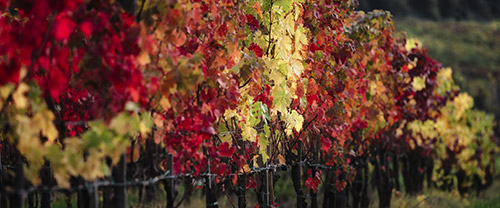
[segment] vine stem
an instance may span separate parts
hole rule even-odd
[[[272,40],[271,36],[272,30],[272,15],[273,1],[271,0],[271,5],[269,11],[269,20],[270,18],[269,23],[270,21],[269,29],[268,40],[269,38],[268,42],[268,46],[266,50],[266,55],[269,56],[270,49]]]
[[[139,22],[145,5],[145,2],[148,0],[143,0],[140,8],[138,13],[136,17],[136,22]]]

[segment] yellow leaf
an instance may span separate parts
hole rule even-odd
[[[17,109],[25,109],[28,105],[28,100],[25,95],[29,90],[29,86],[24,83],[20,83],[16,91],[13,95],[13,97],[14,103]]]
[[[286,37],[283,37],[278,40],[277,47],[276,58],[281,59],[288,59],[291,54],[292,45],[292,41],[289,36],[284,36]]]
[[[159,27],[155,30],[155,32],[154,33],[159,40],[163,40],[165,36],[164,29],[165,28]]]
[[[259,138],[258,139],[259,154],[262,158],[262,160],[265,164],[266,163],[269,157],[267,153],[267,149],[269,145],[269,141],[264,134],[260,134]]]
[[[284,112],[283,111],[283,116],[286,123],[287,123],[287,127],[285,130],[285,131],[287,135],[291,135],[293,133],[293,129],[297,130],[295,131],[299,131],[301,130],[304,119],[296,110],[292,110],[292,113]]]
[[[399,129],[396,129],[396,137],[398,137],[402,135],[403,133],[402,129],[401,128],[397,128]]]
[[[218,127],[218,134],[222,142],[226,142],[232,145],[232,138],[231,133],[227,128],[224,123],[225,122],[221,122]]]
[[[407,51],[409,51],[414,48],[421,47],[422,47],[422,43],[417,39],[413,38],[409,38],[408,40],[407,38],[406,44],[405,46]]]
[[[308,40],[307,37],[304,32],[305,29],[301,26],[298,26],[296,31],[295,29],[295,43],[296,51],[302,50],[301,49],[303,45],[307,45]]]
[[[110,128],[115,130],[117,134],[122,135],[124,135],[132,131],[135,129],[129,121],[131,120],[130,115],[129,117],[126,113],[122,113],[113,118],[109,126]]]
[[[452,69],[448,67],[446,68],[441,69],[439,73],[443,75],[442,76],[448,80],[452,80],[451,81],[453,80],[452,75]]]
[[[151,129],[147,126],[146,122],[142,121],[141,122],[139,126],[139,130],[141,134],[143,137],[147,136],[147,134],[151,132]]]
[[[43,135],[47,137],[48,141],[48,142],[52,143],[57,137],[58,136],[58,132],[56,128],[53,123],[53,121],[55,118],[54,114],[45,106],[44,106],[39,113],[35,114],[33,118],[33,122],[35,126],[38,125],[38,126],[42,132]]]
[[[465,112],[467,110],[473,107],[473,98],[466,93],[460,93],[453,101],[453,106],[454,104],[456,108],[455,117],[457,120],[461,118]]]
[[[409,140],[409,145],[412,150],[416,149],[415,148],[415,144],[414,140],[409,139],[411,140]]]
[[[300,56],[298,52],[296,52],[292,57],[292,58],[290,61],[290,68],[288,72],[288,78],[292,80],[296,80],[296,77],[300,77],[301,76],[304,69]]]
[[[239,119],[238,113],[235,111],[237,110],[229,109],[225,111],[224,116],[227,119],[234,117],[238,118]]]
[[[7,84],[6,84],[0,87],[0,98],[5,99],[7,98],[14,89],[16,87],[13,84],[9,83]]]
[[[162,97],[160,101],[160,104],[164,110],[169,110],[171,108],[171,104],[168,98],[164,97]]]
[[[420,77],[416,77],[413,79],[412,86],[413,87],[415,91],[419,91],[425,88],[425,78]]]
[[[70,176],[68,174],[64,174],[67,172],[54,172],[54,178],[56,179],[58,186],[62,187],[63,188],[70,188],[70,184],[69,181]]]
[[[409,61],[408,66],[407,66],[409,70],[410,70],[414,69],[417,65],[418,61],[418,58],[415,57],[414,59]]]
[[[275,70],[271,70],[269,77],[270,80],[274,81],[274,83],[279,84],[284,82],[286,77],[286,75],[281,72],[283,70],[276,69]],[[281,67],[285,67],[286,69],[286,65],[282,65]]]
[[[251,127],[249,122],[245,122],[243,126],[242,132],[242,136],[244,140],[250,141],[252,142],[256,142],[257,132],[253,127]]]

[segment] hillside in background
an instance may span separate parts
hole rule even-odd
[[[359,9],[364,10],[382,9],[391,11],[396,17],[403,17],[410,16],[433,19],[435,20],[442,19],[450,19],[461,20],[468,19],[489,20],[497,18],[500,18],[500,1],[496,0],[359,0]]]
[[[432,57],[442,63],[444,67],[450,67],[454,69],[454,77],[459,86],[474,97],[476,107],[495,114],[498,121],[500,117],[500,109],[498,105],[500,98],[500,0],[494,0],[378,0],[359,0],[359,9],[366,11],[377,9],[389,10],[395,18],[396,29],[402,33],[400,35],[407,34],[409,38],[415,38],[419,39]]]
[[[500,108],[498,104],[500,101],[500,21],[490,21],[486,22],[470,21],[439,21],[425,20],[413,18],[401,18],[394,21],[395,25],[401,36],[406,35],[410,38],[415,38],[419,39],[432,57],[442,63],[444,67],[450,67],[454,69],[454,77],[461,89],[467,92],[474,97],[476,107],[483,110],[494,113],[498,119],[500,116]]]

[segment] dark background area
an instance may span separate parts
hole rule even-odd
[[[490,20],[496,18],[500,18],[500,0],[359,0],[359,9],[364,10],[382,9],[391,11],[395,17],[405,17],[410,16],[422,18],[426,18],[436,20],[446,19],[461,20],[467,19],[484,20]]]

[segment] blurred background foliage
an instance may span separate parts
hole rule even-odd
[[[389,10],[393,14],[395,25],[401,36],[406,35],[410,38],[415,38],[419,39],[432,57],[442,63],[444,67],[452,67],[454,71],[454,79],[459,85],[461,89],[469,93],[474,99],[474,107],[495,114],[496,120],[500,120],[500,0],[360,0],[358,9],[368,11],[379,9]],[[496,132],[499,136],[500,130],[497,126]]]

